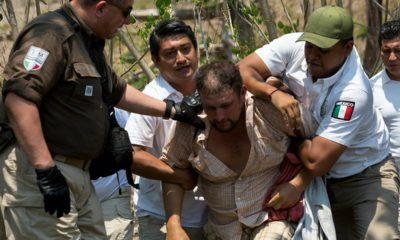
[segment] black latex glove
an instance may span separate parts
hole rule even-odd
[[[197,91],[195,93],[189,96],[185,96],[182,100],[182,102],[176,103],[175,104],[175,114],[173,118],[175,120],[191,124],[197,128],[202,130],[205,129],[205,125],[203,121],[197,116],[197,114],[202,112],[202,107],[200,99],[198,94]]]
[[[37,183],[39,187],[40,191],[44,197],[44,203],[45,211],[52,215],[57,211],[57,217],[60,218],[64,214],[68,214],[70,211],[70,201],[69,190],[68,186],[64,177],[58,168],[55,166],[44,170],[36,169],[37,179]]]

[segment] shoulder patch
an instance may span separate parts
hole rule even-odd
[[[26,70],[29,71],[35,71],[40,69],[43,65],[47,58],[49,54],[49,52],[43,49],[36,47],[32,45],[29,49],[23,61],[23,64]]]
[[[337,101],[335,104],[335,106],[332,113],[332,117],[334,118],[343,120],[348,121],[350,120],[354,109],[355,104],[354,102],[346,101]]]

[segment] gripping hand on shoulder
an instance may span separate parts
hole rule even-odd
[[[189,96],[185,96],[182,100],[182,102],[177,103],[176,102],[174,106],[175,108],[175,114],[172,118],[175,120],[187,123],[192,125],[201,130],[205,129],[205,125],[203,121],[196,115],[202,112],[202,107],[200,99],[198,94],[197,91],[195,93]]]
[[[52,215],[57,211],[57,217],[59,218],[63,216],[63,214],[68,214],[70,211],[70,200],[69,189],[65,178],[57,167],[58,166],[54,166],[47,169],[36,169],[37,179],[37,184],[40,190],[44,197],[44,203],[45,211]]]

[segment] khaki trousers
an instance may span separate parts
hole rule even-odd
[[[106,239],[105,229],[99,201],[90,180],[89,173],[76,167],[59,162],[55,162],[66,179],[68,185],[70,190],[71,206],[71,210],[69,214],[57,219],[55,215],[50,215],[44,211],[43,197],[39,190],[36,181],[36,175],[34,169],[29,163],[26,156],[22,150],[18,145],[11,145],[0,153],[0,180],[4,185],[1,206],[5,224],[6,239],[86,239]]]
[[[337,237],[337,239],[343,240],[350,239],[363,239],[380,240],[399,239],[400,236],[397,223],[398,219],[399,189],[399,177],[393,158],[389,157],[379,163],[369,167],[362,172],[353,176],[342,179],[329,180],[327,185]]]
[[[133,214],[130,205],[131,188],[130,184],[125,186],[121,187],[121,195],[118,190],[113,193],[109,198],[101,202],[101,205],[104,218],[107,235],[107,238],[111,240],[132,240],[133,236]]]

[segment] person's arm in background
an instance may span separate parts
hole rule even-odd
[[[196,131],[193,127],[186,125],[188,124],[177,123],[171,131],[170,139],[163,149],[163,154],[160,159],[167,164],[174,167],[174,168],[189,169],[193,167],[189,161],[189,157],[193,152],[192,140]],[[167,240],[183,239],[184,240],[189,239],[181,225],[180,218],[184,190],[181,185],[163,182],[163,188],[164,206],[166,215],[167,233]]]
[[[272,75],[269,69],[257,54],[254,52],[239,62],[238,65],[243,82],[246,86],[249,91],[256,96],[264,99],[271,102],[281,113],[282,115],[291,118],[295,129],[300,123],[300,113],[298,105],[298,101],[292,96],[281,91],[265,82],[267,78]]]
[[[163,182],[162,185],[163,194],[164,202],[164,207],[166,215],[166,221],[167,233],[166,240],[175,240],[177,239],[182,240],[189,240],[188,236],[182,227],[180,219],[181,215],[181,209],[183,201],[183,196],[184,192],[182,187],[180,185]]]

